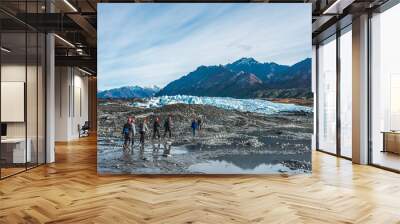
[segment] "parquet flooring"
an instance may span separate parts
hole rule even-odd
[[[354,165],[349,161],[318,152],[313,153],[313,175],[278,176],[250,176],[246,175],[228,176],[98,176],[96,170],[96,139],[92,137],[79,141],[56,145],[56,163],[40,167],[0,181],[0,223],[211,223],[371,223],[375,224],[400,223],[400,175],[368,166]]]

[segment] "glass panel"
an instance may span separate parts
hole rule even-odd
[[[26,34],[28,39],[27,46],[27,83],[27,109],[26,107],[27,113],[27,149],[31,151],[30,155],[30,159],[28,159],[28,168],[36,166],[37,164],[38,152],[37,154],[38,146],[37,138],[38,126],[38,118],[37,120],[38,112],[37,101],[38,95],[38,91],[37,84],[38,79],[37,75],[38,71],[37,65],[38,61],[37,52],[38,38],[36,32],[30,32]]]
[[[45,56],[46,58],[45,49],[45,35],[40,33],[38,36],[39,40],[38,51],[38,61],[39,59],[38,68],[38,163],[41,164],[45,163],[45,86]]]
[[[319,149],[332,153],[336,153],[336,41],[333,36],[333,40],[321,45],[318,49],[318,111],[318,145]]]
[[[38,36],[36,31],[28,29],[27,32],[27,92],[26,96],[27,106],[27,150],[31,150],[30,157],[31,157],[27,164],[28,168],[37,166],[38,154],[38,141],[37,137],[38,127],[38,110],[37,106],[38,102],[38,66],[37,68],[38,60]],[[36,1],[27,2],[26,13],[38,13],[38,5]],[[33,23],[37,22],[33,17],[31,20]]]
[[[317,64],[317,49],[315,45],[313,45],[312,50],[312,85],[313,99],[316,99],[316,92],[317,94],[316,88],[317,70],[316,72]],[[315,150],[316,148],[316,144],[317,140],[316,138],[317,126],[317,122],[315,122],[317,118],[317,113],[315,113],[316,104],[316,100],[314,100],[313,105],[314,110],[313,117],[313,127],[312,146],[312,150]]]
[[[340,110],[341,132],[341,155],[347,157],[352,158],[352,34],[351,30],[340,36],[340,70],[341,68],[340,77]]]
[[[15,20],[0,12],[0,20],[4,20],[7,22],[0,22],[1,40],[1,89],[2,97],[0,110],[2,115],[1,119],[2,125],[2,140],[0,146],[0,178],[8,176],[45,162],[45,71],[44,67],[45,63],[45,35],[32,30],[23,23],[17,20]],[[1,7],[15,14],[28,12],[29,13],[43,13],[45,10],[45,0],[38,1],[1,1],[0,6]],[[32,17],[32,20],[37,17]]]
[[[2,128],[3,130],[1,143],[2,177],[8,176],[25,170],[26,161],[30,159],[30,151],[26,152],[26,137],[25,102],[26,80],[26,34],[21,32],[22,33],[1,33],[1,43],[3,48],[8,50],[1,50],[2,57],[1,58],[1,116]]]
[[[380,14],[375,15],[372,19],[372,55],[371,100],[371,119],[372,123],[371,127],[372,139],[372,163],[393,169],[400,170],[400,108],[398,96],[400,96],[400,66],[398,54],[400,51],[400,34],[398,31],[398,21],[400,21],[400,5],[397,5],[392,8]]]
[[[44,33],[39,33],[38,36],[38,164],[44,164],[46,161],[46,145],[45,141],[46,141],[45,137],[46,113],[45,103],[46,95],[46,72],[45,68],[46,64],[46,37]],[[38,3],[38,13],[46,13],[46,0],[39,0]]]

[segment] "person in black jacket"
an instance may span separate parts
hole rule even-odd
[[[153,125],[153,139],[155,139],[156,135],[159,140],[160,138],[160,121],[159,117],[156,117],[154,122]]]
[[[122,134],[124,137],[124,145],[123,147],[125,151],[129,146],[130,146],[132,133],[132,127],[131,120],[129,117],[127,121],[124,125],[122,130]]]
[[[130,134],[131,138],[131,148],[133,152],[134,142],[135,144],[136,130],[136,121],[135,117],[131,117],[131,136]]]
[[[169,134],[169,138],[173,137],[172,136],[171,127],[172,129],[172,117],[170,114],[166,120],[165,119],[164,126],[165,131],[164,134],[164,138],[166,137],[167,133]]]
[[[201,117],[199,117],[197,121],[198,129],[200,132],[202,130],[203,124]]]

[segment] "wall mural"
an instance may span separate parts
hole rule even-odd
[[[313,130],[313,95],[311,87],[311,4],[266,4],[262,3],[184,4],[179,3],[115,4],[105,3],[98,6],[98,168],[99,174],[292,174],[311,172],[311,137]]]

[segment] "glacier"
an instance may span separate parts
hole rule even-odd
[[[277,103],[265,100],[257,99],[239,99],[227,97],[204,97],[185,95],[177,95],[173,96],[166,96],[154,97],[148,98],[146,102],[143,103],[139,102],[135,102],[131,105],[135,107],[150,108],[156,108],[161,107],[165,105],[178,104],[197,104],[214,106],[219,108],[232,110],[236,110],[244,112],[252,112],[264,114],[271,114],[287,112],[295,112],[312,113],[312,108],[310,107],[297,105],[293,104]]]

